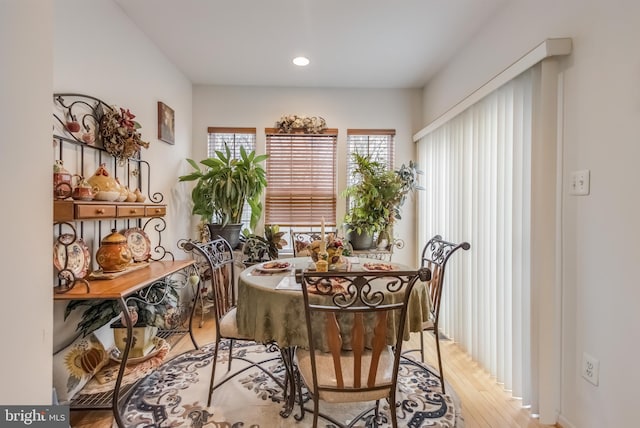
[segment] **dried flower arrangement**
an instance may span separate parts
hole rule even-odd
[[[312,117],[292,115],[283,115],[276,124],[276,128],[282,133],[289,133],[297,131],[314,134],[321,133],[327,128],[326,121],[321,117]]]
[[[118,159],[119,163],[124,163],[128,159],[138,154],[141,148],[149,148],[149,143],[142,140],[141,134],[137,131],[141,126],[138,122],[133,120],[136,117],[127,109],[119,108],[114,106],[106,111],[100,122],[100,132],[105,150]]]

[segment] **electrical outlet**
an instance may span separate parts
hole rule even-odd
[[[571,173],[570,192],[571,195],[588,195],[590,192],[590,170],[581,170],[579,171],[575,171]]]
[[[597,387],[599,383],[599,360],[590,355],[586,353],[583,353],[582,366],[582,377]]]

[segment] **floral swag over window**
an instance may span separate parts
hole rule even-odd
[[[300,131],[307,133],[314,134],[322,133],[327,128],[326,121],[321,117],[312,117],[293,115],[284,115],[276,123],[276,127],[280,133],[290,133]]]

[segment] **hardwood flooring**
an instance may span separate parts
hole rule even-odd
[[[442,355],[445,372],[445,378],[456,392],[462,403],[462,412],[465,422],[465,428],[542,428],[551,426],[539,424],[537,419],[530,417],[529,411],[521,407],[520,401],[512,398],[476,363],[455,344],[446,340],[441,341]],[[111,428],[113,421],[111,411],[79,411],[71,413],[71,426],[82,428]],[[203,344],[213,341],[215,325],[209,316],[202,328],[195,326],[194,330],[198,343]],[[437,367],[437,360],[435,356],[435,346],[431,335],[425,332],[426,359],[432,366]],[[172,350],[172,354],[178,354],[191,349],[191,341],[185,336]],[[405,349],[419,348],[418,334],[414,334]],[[303,423],[299,423],[295,426],[304,427]]]

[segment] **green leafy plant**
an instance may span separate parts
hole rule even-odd
[[[416,175],[420,173],[412,161],[407,165],[403,165],[395,171],[388,170],[382,163],[372,160],[367,156],[354,153],[353,155],[356,166],[354,172],[358,179],[357,183],[349,187],[343,192],[344,196],[349,197],[352,205],[344,218],[344,222],[348,224],[349,230],[353,230],[360,234],[365,233],[373,235],[388,230],[395,221],[401,219],[401,209],[405,202],[408,194],[422,188],[418,184]]]
[[[243,253],[245,257],[244,263],[258,263],[264,261],[264,257],[267,256],[272,260],[278,258],[279,250],[283,249],[283,247],[287,245],[287,241],[282,238],[287,232],[281,232],[278,225],[266,225],[264,232],[264,237],[251,233],[247,228],[242,231],[245,242],[243,249]]]
[[[193,159],[187,159],[188,163],[194,168],[194,172],[179,177],[179,182],[196,181],[192,194],[193,203],[192,214],[199,215],[204,223],[216,222],[223,225],[240,223],[245,202],[249,204],[251,211],[250,229],[254,229],[262,214],[261,194],[267,185],[266,172],[261,163],[267,159],[269,155],[256,155],[255,151],[248,152],[241,146],[239,159],[233,158],[229,148],[225,142],[225,151],[215,151],[216,156],[199,161],[205,168],[201,169]]]
[[[164,285],[152,286],[127,299],[127,305],[135,307],[138,314],[138,320],[136,325],[156,326],[160,328],[172,328],[180,316],[178,309],[179,296],[174,286]],[[74,300],[69,302],[65,310],[64,319],[66,320],[73,311],[80,308],[85,308],[81,318],[76,328],[84,336],[88,335],[120,315],[122,309],[118,301],[112,300],[95,301],[91,300]]]

